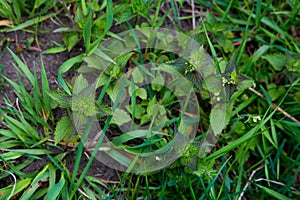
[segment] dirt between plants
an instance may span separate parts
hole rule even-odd
[[[59,87],[56,80],[57,80],[58,69],[61,64],[68,59],[83,52],[83,45],[79,44],[73,48],[71,52],[65,52],[53,54],[40,54],[44,51],[55,46],[53,42],[63,44],[62,37],[63,33],[54,33],[53,31],[64,26],[57,23],[54,20],[50,19],[39,24],[37,37],[31,33],[23,31],[19,31],[8,33],[0,33],[0,41],[5,41],[0,48],[0,70],[2,65],[4,71],[3,75],[13,81],[18,82],[18,77],[20,77],[25,86],[29,87],[29,83],[23,75],[17,73],[13,65],[14,60],[7,49],[6,46],[12,50],[29,68],[33,73],[35,67],[40,82],[41,60],[41,56],[43,61],[50,86],[53,89]],[[88,174],[104,180],[118,180],[117,174],[114,169],[109,168],[96,159],[94,161],[88,172]],[[13,106],[16,105],[16,96],[14,95],[13,88],[6,82],[3,83],[4,78],[0,76],[1,81],[0,82],[0,106],[5,107],[4,98],[8,98]],[[23,170],[26,173],[32,173],[41,168],[48,160],[45,156],[45,159],[33,162]],[[67,168],[72,172],[76,154],[75,150],[67,149],[69,153],[66,157]],[[56,108],[53,112],[56,120],[59,120],[61,116],[66,115],[65,111]],[[88,162],[88,157],[83,154],[81,165],[80,163],[79,175]],[[64,23],[66,27],[71,27],[72,25],[69,19],[63,16],[60,16],[60,20]],[[69,72],[63,75],[66,79],[71,80],[75,72],[72,68]],[[9,179],[7,180],[1,179],[0,188],[4,187],[12,183]],[[38,39],[38,44],[36,41],[31,44],[30,48],[26,48],[26,42],[35,37]],[[16,162],[23,162],[26,158],[24,157]]]

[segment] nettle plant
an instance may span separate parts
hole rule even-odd
[[[70,84],[64,92],[60,91],[52,92],[51,96],[61,107],[68,108],[73,119],[67,122],[77,131],[88,148],[93,149],[92,158],[96,156],[96,153],[108,156],[117,163],[134,172],[144,172],[155,171],[161,166],[166,166],[172,163],[177,158],[181,157],[177,164],[186,166],[187,171],[200,176],[211,170],[212,163],[206,165],[201,160],[204,156],[213,146],[218,135],[229,121],[233,107],[230,97],[237,91],[239,92],[255,84],[252,80],[245,76],[239,74],[235,66],[235,55],[227,65],[223,63],[221,67],[222,71],[218,72],[212,60],[202,47],[192,50],[189,56],[177,54],[166,51],[150,48],[147,39],[151,38],[151,31],[147,29],[140,29],[144,40],[138,41],[139,35],[132,34],[130,30],[122,35],[121,39],[108,40],[94,50],[93,54],[82,58],[85,62],[78,70],[79,74],[74,82]],[[187,49],[184,36],[178,38],[180,44],[174,44],[177,40],[171,35],[165,36],[156,32],[161,49],[170,44],[177,48]],[[101,134],[93,133],[86,135],[90,130],[86,130],[90,123],[98,122],[102,127]],[[108,139],[104,134],[109,129],[114,134]],[[125,51],[128,47],[132,48],[144,46],[146,47],[129,51]],[[61,136],[56,136],[57,141],[67,139]],[[208,141],[205,136],[215,134]],[[212,109],[204,108],[200,106],[208,106]],[[63,131],[55,132],[63,135]],[[185,97],[188,101],[182,101]],[[191,92],[195,93],[194,97]]]

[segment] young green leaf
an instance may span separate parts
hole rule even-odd
[[[73,126],[72,123],[68,117],[65,116],[61,118],[57,124],[56,127],[54,134],[54,138],[55,144],[59,143],[62,140],[71,134],[73,130]]]

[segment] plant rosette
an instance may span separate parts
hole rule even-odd
[[[105,40],[91,54],[84,58],[84,62],[78,70],[79,74],[74,83],[72,97],[72,110],[74,124],[86,148],[91,151],[92,156],[108,166],[118,170],[139,173],[152,172],[166,167],[185,154],[183,150],[193,142],[197,132],[200,121],[199,104],[194,85],[185,75],[195,69],[201,80],[199,88],[203,88],[209,92],[211,101],[210,126],[206,133],[206,137],[198,149],[204,155],[209,152],[216,142],[226,124],[226,95],[222,82],[222,77],[215,66],[214,61],[198,42],[189,36],[172,30],[161,28],[140,28],[123,32]],[[144,62],[145,54],[153,49],[165,53],[171,53],[189,62],[188,67],[182,74],[172,65],[161,62]],[[116,132],[113,137],[105,137],[109,126]],[[105,124],[99,123],[100,113],[106,113]],[[135,55],[141,55],[133,67],[130,59]],[[170,107],[168,103],[173,102]]]

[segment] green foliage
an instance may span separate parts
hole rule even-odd
[[[0,180],[16,180],[0,189],[1,198],[30,199],[140,199],[221,199],[258,198],[299,199],[299,127],[300,105],[299,78],[300,71],[299,12],[299,1],[278,1],[272,3],[260,1],[164,1],[125,0],[117,3],[110,0],[102,1],[94,0],[88,1],[0,0],[0,17],[8,21],[0,21],[5,27],[0,32],[22,31],[57,16],[56,10],[68,16],[74,23],[72,27],[61,27],[55,32],[63,32],[62,44],[47,50],[43,54],[53,54],[65,51],[70,52],[82,43],[86,51],[64,62],[58,69],[58,82],[61,88],[50,91],[46,69],[41,66],[39,83],[36,69],[30,70],[15,53],[10,50],[19,77],[18,82],[7,77],[0,77],[0,84],[10,83],[18,99],[15,104],[6,99],[0,109],[0,159],[3,164],[0,171]],[[121,55],[112,55],[111,48],[101,49],[97,46],[108,37],[118,38],[120,48],[122,43],[115,33],[124,30],[145,27],[171,27],[191,36],[213,55],[214,59],[207,59],[205,52],[195,48],[189,59],[168,52],[150,49],[138,50]],[[119,183],[107,184],[100,179],[86,174],[107,132],[113,133],[112,144],[116,149],[107,153],[119,163],[130,168],[134,156],[137,163],[142,162],[137,155],[154,156],[161,164],[174,154],[174,142],[181,157],[168,168],[144,175],[121,174]],[[142,66],[146,63],[160,63],[165,71],[172,73],[176,70],[194,86],[199,102],[200,122],[195,139],[188,141],[189,126],[183,125],[184,120],[176,94],[184,95],[188,93],[179,80],[173,80],[174,92],[161,85],[167,81],[158,69],[155,78],[147,85],[141,85],[149,72]],[[80,168],[84,147],[73,134],[75,130],[84,136],[90,132],[91,126],[89,119],[95,116],[103,128],[102,133],[88,162],[82,170]],[[86,78],[82,74],[70,83],[61,76],[71,69],[77,70],[82,61],[89,66],[78,69],[79,74],[90,68],[106,71],[97,78],[96,87],[100,94],[94,95]],[[129,131],[116,137],[116,125],[121,126],[128,123],[130,128],[135,128],[132,122],[139,126],[149,124],[153,130]],[[74,143],[76,155],[72,172],[66,165],[69,145]],[[223,132],[214,147],[203,139],[211,132]],[[160,48],[171,46],[175,39],[158,34]],[[61,109],[72,114],[56,120],[53,112]],[[28,174],[25,169],[32,164],[42,160],[42,166]],[[222,74],[218,77],[210,76],[214,73],[208,69],[214,69]],[[118,154],[120,149],[126,150],[132,157]],[[194,30],[188,30],[194,19],[197,23]],[[0,75],[7,71],[6,66],[0,66]],[[127,97],[130,103],[121,107]],[[186,48],[184,41],[180,41],[181,48]],[[32,40],[28,39],[27,46],[31,46]],[[24,76],[29,84],[22,83]],[[213,148],[209,155],[204,151]],[[85,128],[76,130],[74,125]],[[200,9],[205,11],[205,21],[203,14]],[[27,20],[23,21],[26,14]]]

